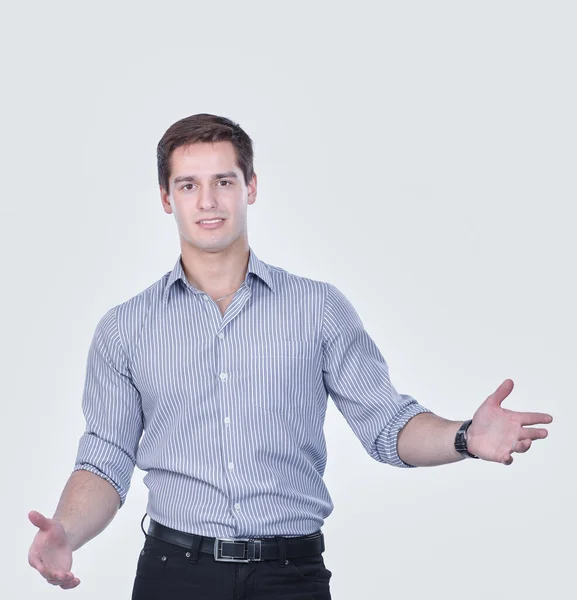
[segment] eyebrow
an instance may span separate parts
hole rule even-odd
[[[226,178],[233,178],[238,179],[238,175],[233,171],[228,171],[226,172],[213,174],[212,179],[214,180],[218,180]],[[188,175],[184,176],[179,176],[174,179],[175,184],[182,182],[196,182],[199,180],[193,175]]]

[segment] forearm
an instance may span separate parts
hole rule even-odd
[[[77,470],[72,473],[62,493],[60,500],[53,518],[63,525],[74,551],[103,531],[110,523],[118,511],[120,504],[119,495],[112,485],[100,476],[85,470]]]
[[[455,436],[463,421],[449,421],[431,413],[423,413],[415,416],[408,421],[399,434],[397,442],[397,449],[401,460],[410,465],[417,466],[436,466],[460,461],[464,458],[455,450],[454,445]]]

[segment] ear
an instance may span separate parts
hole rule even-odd
[[[169,197],[169,193],[165,190],[163,186],[159,186],[160,193],[162,205],[164,210],[167,214],[172,214],[172,207],[170,203]]]
[[[248,190],[248,204],[251,205],[256,201],[257,189],[257,176],[255,172],[252,177],[247,186]]]

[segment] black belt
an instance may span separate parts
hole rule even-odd
[[[299,537],[286,537],[280,538],[242,539],[228,539],[199,536],[179,531],[165,526],[151,519],[147,534],[154,538],[189,549],[193,546],[196,538],[201,538],[198,548],[200,552],[213,555],[214,560],[228,562],[253,562],[279,559],[281,542],[285,547],[287,559],[311,556],[324,552],[324,537],[320,531],[311,535]]]

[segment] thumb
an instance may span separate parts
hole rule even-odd
[[[41,530],[46,531],[50,529],[50,520],[45,517],[37,511],[31,511],[28,515],[30,522]]]
[[[506,379],[495,391],[495,392],[488,397],[487,401],[495,406],[500,406],[503,401],[512,391],[514,386],[514,382],[510,379]]]

